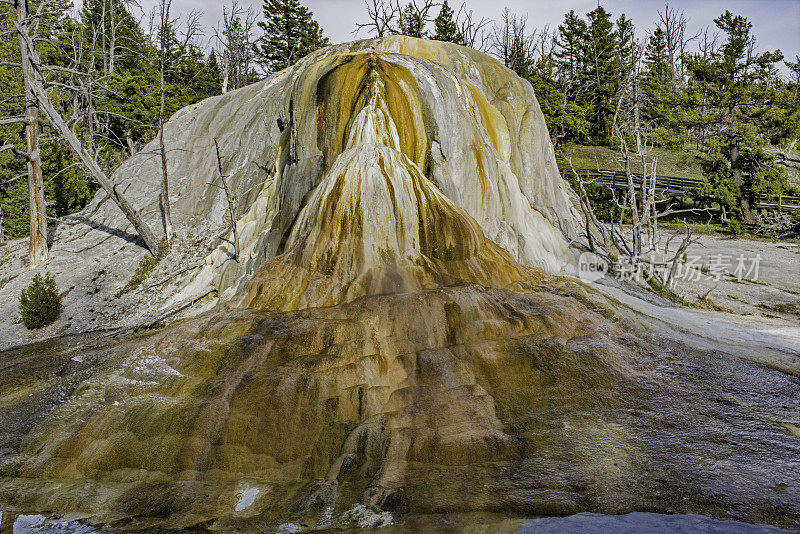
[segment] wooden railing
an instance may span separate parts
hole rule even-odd
[[[624,171],[620,170],[594,169],[575,169],[576,173],[584,179],[601,186],[616,189],[628,189],[627,177]],[[655,187],[657,193],[675,197],[683,197],[689,190],[701,187],[704,181],[700,179],[670,176],[657,175]],[[758,195],[757,200],[757,208],[791,212],[800,208],[800,197],[784,195],[778,196]],[[642,173],[632,173],[634,178],[634,186],[637,190],[641,187]],[[562,176],[572,176],[572,169],[559,168]]]
[[[574,169],[580,176],[588,181],[592,181],[598,185],[619,189],[627,189],[627,177],[624,171],[620,170]],[[658,193],[667,194],[671,196],[684,196],[689,189],[700,187],[703,182],[702,180],[680,177],[656,175],[656,190]],[[634,185],[636,189],[640,189],[642,178],[642,173],[632,173],[634,178]],[[571,175],[572,169],[559,169],[563,176]]]

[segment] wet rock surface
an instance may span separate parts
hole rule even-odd
[[[798,406],[798,378],[729,356],[662,348],[635,338],[606,310],[591,306],[581,291],[540,281],[537,292],[513,292],[468,286],[404,295],[364,298],[346,305],[281,314],[249,311],[213,313],[154,334],[81,351],[83,362],[73,362],[68,339],[58,346],[2,355],[2,392],[3,462],[0,466],[0,501],[25,509],[89,515],[102,524],[126,519],[127,529],[159,524],[174,528],[204,525],[225,529],[247,529],[290,522],[315,527],[354,525],[349,513],[356,504],[402,517],[406,513],[440,514],[477,511],[525,516],[576,513],[582,511],[691,513],[792,527],[800,517]]]

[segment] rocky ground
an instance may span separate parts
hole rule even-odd
[[[68,253],[77,246],[84,246],[95,232],[88,232],[89,227],[80,222],[70,226],[62,225],[51,248],[52,258],[45,267],[34,271],[25,270],[27,239],[8,241],[0,247],[0,307],[5,313],[0,319],[0,350],[59,336],[96,332],[101,333],[132,326],[148,319],[154,319],[173,309],[171,300],[192,277],[194,272],[191,267],[201,265],[205,256],[214,248],[214,238],[201,237],[208,232],[198,229],[196,233],[177,234],[173,245],[157,263],[149,261],[150,256],[142,247],[119,236],[109,234],[103,237],[104,245],[92,247],[97,254],[87,262],[85,253],[77,252],[71,257]],[[55,323],[39,330],[30,331],[25,328],[19,315],[17,304],[20,293],[31,281],[36,273],[53,273],[63,297],[62,313]],[[170,276],[180,272],[183,276]]]
[[[674,291],[695,309],[716,311],[750,318],[751,326],[753,320],[767,324],[785,324],[796,328],[800,323],[800,241],[796,240],[774,242],[769,240],[713,235],[700,235],[697,243],[689,246]]]
[[[698,256],[705,260],[700,276],[696,276],[689,280],[682,280],[679,286],[689,299],[701,307],[705,305],[745,316],[750,316],[771,319],[780,318],[797,324],[800,320],[800,244],[797,240],[780,242],[712,236],[703,236],[700,242],[689,249],[687,254]],[[746,268],[752,268],[754,259],[760,258],[758,271],[741,279],[735,274],[739,257],[744,257]],[[713,264],[720,261],[727,262],[718,274],[713,271]],[[698,298],[707,295],[706,302]]]

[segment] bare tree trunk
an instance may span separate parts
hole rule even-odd
[[[166,150],[164,140],[164,101],[163,72],[162,74],[162,85],[161,106],[159,122],[159,140],[161,157],[162,175],[160,198],[160,206],[165,234],[167,241],[171,241],[173,234],[171,218],[167,163]]]
[[[640,84],[641,76],[638,65],[638,59],[637,61],[636,72],[633,78],[633,91],[634,101],[633,105],[634,125],[636,144],[636,151],[644,156],[642,144],[641,112],[640,99],[641,101],[641,88]]]
[[[165,100],[165,73],[167,28],[169,24],[169,13],[171,0],[161,0],[160,7],[161,22],[160,29],[160,80],[161,84],[159,124],[159,140],[161,156],[162,176],[160,199],[160,206],[165,236],[168,242],[172,240],[173,234],[170,205],[167,160],[164,138]]]
[[[232,243],[234,247],[235,261],[239,262],[240,250],[237,224],[238,214],[237,215],[236,200],[228,186],[227,179],[223,171],[222,162],[218,143],[216,138],[214,138],[214,142],[217,156],[218,168],[222,183],[221,189],[223,190],[227,200],[231,227],[233,236],[233,241]]]
[[[81,162],[85,166],[92,176],[119,207],[141,237],[147,247],[153,255],[157,254],[158,248],[158,241],[150,228],[122,194],[116,190],[116,186],[106,175],[95,160],[84,148],[76,136],[53,106],[45,89],[41,74],[41,62],[35,50],[33,43],[24,25],[17,23],[17,31],[20,36],[21,49],[26,50],[28,70],[23,69],[23,74],[30,73],[29,86],[39,105],[40,109],[44,111],[53,127],[59,132],[62,141],[66,146]]]
[[[641,251],[641,223],[639,217],[638,202],[636,190],[632,172],[630,166],[630,154],[624,137],[621,132],[617,129],[617,134],[621,144],[621,149],[624,159],[624,167],[627,183],[627,190],[630,212],[631,210],[631,220],[633,236],[633,241],[630,253],[632,263],[638,261]]]
[[[740,153],[737,140],[731,150],[731,167],[733,175],[734,183],[738,190],[738,200],[742,215],[746,224],[756,224],[755,215],[751,208],[747,192],[743,190],[744,186],[744,181],[742,175],[740,164]]]
[[[657,163],[657,158],[654,158],[652,164],[652,171],[650,187],[650,200],[651,206],[652,228],[653,241],[652,248],[657,254],[660,250],[660,245],[658,237],[658,212],[656,200]]]
[[[25,39],[19,30],[18,37],[21,55],[26,113],[26,125],[25,129],[28,158],[27,164],[28,172],[30,234],[29,241],[29,266],[34,269],[46,262],[48,257],[46,209],[39,142],[39,130],[38,121],[39,111],[36,99],[32,91],[31,82],[33,74]],[[15,5],[18,27],[27,29],[28,19],[27,4],[26,0],[16,0]]]
[[[226,94],[228,90],[230,65],[229,64],[230,60],[229,53],[226,49],[223,54],[224,71],[221,90],[222,94]]]
[[[117,26],[114,14],[114,1],[110,1],[110,25],[109,48],[109,62],[108,73],[113,74],[115,70],[115,60],[116,38],[116,34]]]

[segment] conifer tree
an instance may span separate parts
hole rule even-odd
[[[612,122],[616,106],[616,99],[621,81],[621,71],[618,50],[618,34],[611,19],[611,14],[600,6],[588,14],[589,21],[588,28],[588,39],[583,62],[586,67],[587,81],[592,97],[587,108],[590,124],[592,137],[595,143],[605,144],[609,142],[612,134]]]
[[[578,100],[581,86],[581,79],[585,71],[585,65],[586,55],[585,50],[586,46],[588,29],[585,21],[581,20],[572,9],[565,17],[564,22],[558,26],[558,35],[556,41],[556,49],[554,53],[554,57],[559,73],[566,98],[574,101]]]
[[[449,6],[447,0],[444,0],[440,13],[434,21],[435,29],[434,40],[445,41],[460,44],[464,44],[464,38],[461,34],[454,18],[454,12]]]
[[[707,179],[706,192],[712,194],[733,210],[734,214],[748,224],[756,223],[754,204],[758,193],[775,193],[784,186],[782,177],[775,167],[774,160],[765,150],[767,140],[764,134],[765,116],[773,104],[770,83],[775,73],[775,64],[784,58],[780,52],[756,53],[756,40],[751,34],[752,24],[745,18],[727,11],[715,20],[717,27],[725,33],[726,41],[721,48],[705,57],[697,54],[687,58],[686,64],[692,78],[691,90],[696,101],[702,93],[709,105],[695,115],[694,122],[711,130],[712,138],[705,146],[703,166]]]
[[[220,70],[219,65],[215,51],[212,49],[209,55],[207,62],[207,71],[211,79],[219,81],[220,77]]]
[[[644,54],[644,70],[642,84],[647,103],[643,111],[645,121],[651,125],[651,141],[657,145],[675,148],[682,146],[689,139],[684,126],[685,117],[683,111],[684,102],[681,94],[675,87],[672,77],[672,67],[669,56],[666,35],[661,28],[657,27],[648,39]]]
[[[403,9],[400,14],[399,28],[400,34],[418,38],[422,38],[426,36],[425,27],[425,20],[416,7],[411,1]]]
[[[324,37],[321,27],[313,18],[313,14],[297,0],[264,0],[263,9],[265,21],[259,22],[258,26],[266,32],[260,39],[256,50],[258,60],[269,73],[278,72],[290,66],[313,51],[329,45],[328,39]]]

